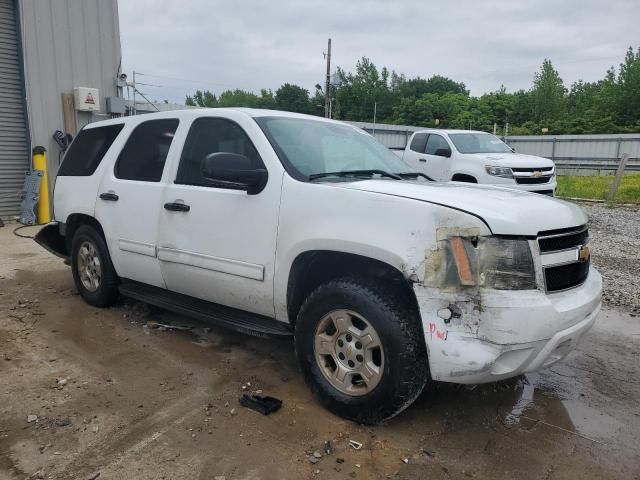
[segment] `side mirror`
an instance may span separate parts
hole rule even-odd
[[[220,152],[207,155],[202,162],[202,174],[205,178],[216,181],[229,182],[241,185],[246,188],[248,194],[256,194],[263,190],[266,185],[268,177],[267,170],[254,168],[250,159],[244,155],[232,153]]]
[[[434,155],[448,158],[449,157],[450,157],[452,152],[451,152],[450,148],[438,148],[434,153]]]
[[[512,153],[516,153],[516,151],[515,147],[511,147],[511,149]]]

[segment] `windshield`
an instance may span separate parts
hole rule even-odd
[[[320,177],[324,174],[337,172],[368,171],[374,170],[398,174],[412,172],[411,168],[396,155],[364,131],[351,126],[297,118],[273,117],[257,117],[256,121],[267,135],[282,159],[301,177]]]
[[[450,133],[449,136],[456,148],[461,153],[467,153],[471,154],[480,153],[512,153],[511,148],[495,136],[487,133]]]

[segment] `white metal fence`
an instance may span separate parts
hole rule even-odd
[[[507,138],[507,143],[520,152],[549,158],[553,160],[561,171],[578,171],[582,173],[613,173],[617,167],[620,159],[625,152],[629,155],[626,171],[640,171],[640,134],[617,134],[606,135],[569,135],[547,136],[513,136]]]

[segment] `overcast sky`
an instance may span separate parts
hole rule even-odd
[[[534,1],[482,0],[469,1],[365,0],[320,1],[294,0],[245,1],[185,0],[119,0],[119,10],[124,71],[130,74],[134,70],[149,74],[137,80],[159,86],[140,86],[141,90],[154,99],[183,103],[185,95],[198,89],[208,89],[216,93],[229,88],[241,88],[258,92],[261,88],[277,89],[284,82],[295,83],[313,91],[315,83],[323,83],[326,65],[323,56],[328,36],[332,38],[332,71],[337,66],[351,71],[359,58],[366,55],[379,67],[385,66],[408,76],[441,74],[465,83],[474,96],[497,89],[503,83],[509,91],[530,87],[533,75],[545,57],[550,58],[568,86],[578,79],[595,80],[603,77],[607,67],[621,63],[627,47],[639,47],[640,0],[538,0]]]

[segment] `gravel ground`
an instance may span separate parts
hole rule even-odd
[[[625,310],[629,310],[632,316],[640,316],[640,207],[608,207],[601,204],[591,204],[583,203],[579,205],[585,210],[589,218],[593,262],[603,276],[604,282],[603,300],[605,305],[619,307]]]

